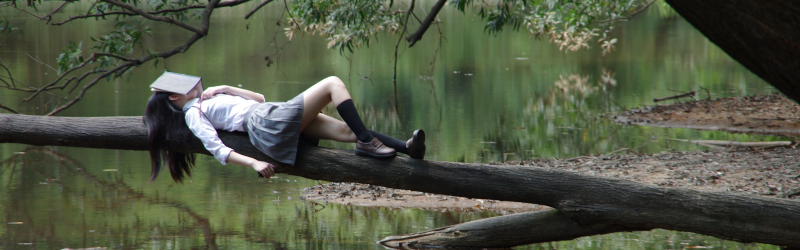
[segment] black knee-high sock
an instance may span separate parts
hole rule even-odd
[[[406,146],[406,142],[389,136],[372,130],[369,130],[370,133],[379,140],[385,145],[396,150],[398,152],[406,154],[409,154],[409,150]]]
[[[363,123],[351,99],[349,99],[339,104],[336,108],[338,112],[344,121],[356,135],[359,141],[364,142],[371,142],[374,138],[373,136]]]

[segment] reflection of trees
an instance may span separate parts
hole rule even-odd
[[[35,164],[35,162],[41,162],[47,159],[31,159],[21,154],[15,155],[3,161],[0,166],[12,165],[12,171],[19,163],[43,177],[50,183],[57,185],[62,192],[72,195],[77,199],[84,200],[93,194],[79,188],[72,189],[60,179],[67,173],[73,176],[82,177],[83,180],[93,184],[104,192],[124,196],[125,200],[142,201],[146,203],[162,205],[176,209],[191,218],[195,223],[191,224],[178,223],[181,225],[177,231],[169,231],[170,227],[162,227],[159,231],[161,235],[182,236],[190,236],[199,227],[206,245],[210,249],[217,249],[214,233],[207,218],[195,212],[187,205],[161,197],[151,197],[130,187],[119,178],[112,181],[105,180],[89,173],[81,163],[69,157],[56,153],[50,148],[29,148],[23,153],[28,154],[35,153],[54,158],[59,176],[55,176],[47,171],[39,168],[42,164]],[[35,227],[39,222],[35,221],[39,216],[31,216],[27,209],[13,209],[23,214],[24,222],[33,235],[50,237],[49,241],[61,242],[65,243],[69,241],[56,238],[54,226],[51,221],[48,229],[42,230]],[[83,247],[92,247],[93,243],[87,243],[87,233],[85,212],[82,208],[81,219],[83,223]],[[120,245],[127,249],[136,249],[144,247],[146,240],[141,242],[125,242]],[[120,231],[111,234],[113,235],[126,235],[127,227],[123,225]],[[14,240],[5,240],[5,242],[17,242]],[[19,204],[12,201],[12,206]],[[115,230],[110,227],[105,230]],[[119,239],[123,242],[127,239]]]
[[[518,112],[501,113],[494,117],[496,124],[484,134],[478,154],[482,157],[484,162],[501,162],[527,159],[533,157],[541,157],[575,155],[606,152],[608,145],[619,145],[621,140],[617,132],[621,126],[599,119],[603,112],[612,109],[613,101],[606,91],[616,85],[613,72],[603,69],[596,83],[591,81],[592,77],[587,75],[573,74],[566,76],[561,75],[548,90],[530,97],[522,109],[522,116],[513,115]],[[597,95],[607,95],[598,99]],[[602,104],[605,109],[599,107]]]

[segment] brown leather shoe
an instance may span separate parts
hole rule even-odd
[[[407,141],[406,145],[409,151],[409,157],[416,159],[424,159],[426,151],[425,140],[425,134],[423,130],[419,129],[419,130],[414,131],[412,138]]]
[[[395,149],[386,146],[375,137],[371,142],[367,143],[359,141],[356,142],[356,147],[355,154],[363,156],[370,156],[376,158],[387,158],[396,156],[396,152]]]

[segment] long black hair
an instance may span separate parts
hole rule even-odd
[[[148,149],[150,154],[151,166],[151,176],[150,181],[155,180],[165,162],[174,181],[180,183],[184,177],[184,171],[187,176],[191,176],[190,169],[194,166],[195,160],[195,154],[169,151],[170,146],[179,146],[190,141],[193,135],[191,131],[187,126],[184,113],[181,108],[176,106],[168,97],[174,93],[164,92],[156,92],[149,99],[144,115],[143,120],[148,131]]]

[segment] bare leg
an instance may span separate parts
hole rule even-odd
[[[330,139],[345,142],[356,142],[356,147],[355,154],[380,158],[394,157],[396,154],[396,150],[387,146],[373,136],[363,123],[358,114],[344,83],[337,77],[329,77],[319,82],[308,89],[303,93],[304,100],[304,107],[300,130],[308,137],[322,139]],[[343,117],[344,122],[332,118],[318,113],[329,103],[333,103],[339,113]]]
[[[341,121],[329,116],[322,114],[318,114],[314,120],[308,125],[303,133],[309,138],[333,140],[341,142],[355,142],[357,139],[355,135],[345,122]]]
[[[301,132],[304,132],[307,127],[314,121],[325,106],[332,102],[334,106],[338,106],[342,102],[351,98],[351,97],[344,84],[338,77],[331,76],[317,83],[303,92],[304,102],[304,109],[301,124]],[[337,120],[332,118],[330,119]]]

